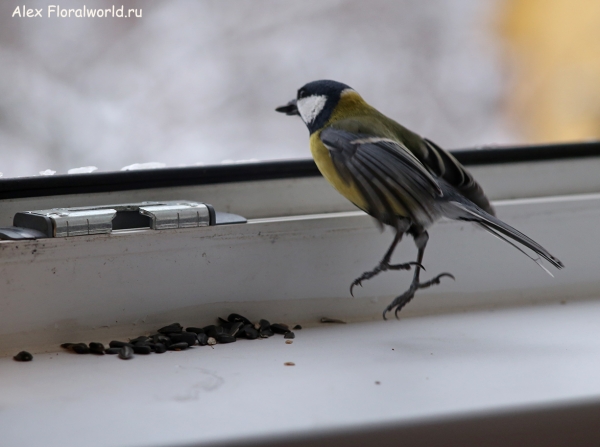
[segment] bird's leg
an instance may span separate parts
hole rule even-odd
[[[386,308],[383,313],[383,319],[386,320],[386,313],[394,309],[394,313],[397,319],[398,317],[398,313],[407,303],[411,301],[414,295],[417,290],[430,287],[430,286],[439,284],[442,277],[448,277],[455,279],[453,275],[446,272],[440,274],[428,281],[421,283],[419,281],[423,258],[428,239],[428,233],[424,231],[415,236],[415,243],[418,249],[418,253],[415,270],[412,282],[408,290],[401,295],[395,298]]]
[[[390,264],[391,257],[396,247],[402,238],[403,234],[408,230],[410,224],[405,218],[395,227],[396,233],[394,239],[380,263],[372,270],[364,272],[360,277],[354,280],[350,287],[351,294],[353,297],[353,287],[358,285],[362,286],[362,281],[370,279],[383,271],[392,270],[409,270],[414,265],[422,267],[419,263],[411,262],[400,264]]]

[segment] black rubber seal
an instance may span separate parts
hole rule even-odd
[[[241,164],[175,168],[166,168],[150,170],[107,172],[50,176],[10,178],[0,179],[0,200],[20,198],[75,194],[82,194],[197,185],[321,176],[312,158],[303,160],[288,160]],[[485,147],[474,149],[452,151],[453,155],[465,166],[487,165],[526,162],[538,162],[563,159],[575,159],[589,157],[600,157],[600,142],[528,146],[500,147]]]

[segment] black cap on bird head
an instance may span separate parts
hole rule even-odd
[[[285,105],[276,108],[276,111],[290,115],[299,115],[303,120],[307,126],[311,134],[323,127],[330,117],[344,90],[353,90],[348,85],[338,82],[330,80],[317,80],[309,83],[300,88],[297,94],[297,98],[292,100]]]

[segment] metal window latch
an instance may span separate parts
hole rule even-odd
[[[13,221],[13,227],[5,228],[0,228],[0,239],[16,240],[74,236],[110,233],[114,230],[119,230],[139,228],[148,228],[156,230],[197,227],[226,224],[245,223],[246,219],[235,214],[216,212],[211,205],[199,202],[185,201],[168,201],[164,202],[143,202],[139,203],[52,209],[21,212],[15,214]]]

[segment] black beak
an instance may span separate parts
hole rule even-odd
[[[297,107],[297,103],[296,99],[294,99],[290,101],[284,106],[280,106],[275,109],[277,112],[284,113],[287,115],[299,115],[299,112]]]

